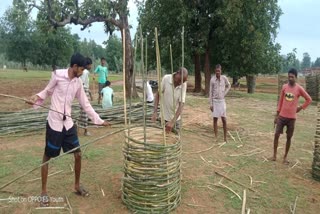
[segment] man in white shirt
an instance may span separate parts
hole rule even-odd
[[[109,86],[111,86],[111,82],[107,80],[106,83],[105,87],[103,88],[101,92],[102,100],[102,108],[105,109],[111,108],[113,105],[113,89]]]
[[[230,83],[225,75],[221,75],[221,65],[217,64],[215,68],[215,75],[211,77],[210,86],[210,92],[209,97],[210,109],[212,113],[213,119],[213,124],[215,137],[217,140],[218,128],[217,121],[220,116],[223,124],[224,138],[224,142],[228,141],[227,140],[227,131],[226,112],[226,108],[225,97],[231,87]]]
[[[169,132],[173,130],[174,126],[176,131],[179,132],[181,124],[180,116],[182,112],[185,101],[187,86],[186,82],[188,77],[188,72],[186,68],[182,67],[179,70],[172,74],[165,75],[162,80],[161,84],[161,88],[163,107],[163,115],[165,122],[166,132]],[[154,108],[154,112],[152,117],[152,121],[155,121],[157,117],[157,112],[159,101],[159,92],[157,92],[155,98]]]
[[[154,97],[154,96],[151,85],[150,86],[149,81],[147,81],[146,84],[145,91],[146,99],[147,103],[153,103]]]
[[[90,74],[89,70],[91,69],[92,65],[92,60],[88,57],[86,57],[86,63],[85,68],[82,75],[80,77],[82,81],[84,90],[86,95],[89,101],[91,96],[90,97],[89,82],[89,74]],[[84,129],[84,134],[85,136],[89,136],[92,135],[88,132],[87,128],[88,124],[88,117],[85,111],[80,107],[80,114],[79,127]]]

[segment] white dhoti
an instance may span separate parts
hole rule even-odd
[[[225,99],[213,99],[213,108],[212,117],[218,118],[221,117],[226,117],[226,106]]]

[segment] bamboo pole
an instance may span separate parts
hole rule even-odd
[[[123,90],[124,106],[124,113],[125,127],[127,127],[127,119],[126,102],[126,73],[125,68],[126,70],[125,62],[126,64],[125,55],[126,54],[125,47],[125,28],[122,30],[123,34],[123,42],[122,40],[123,46]],[[132,94],[132,91],[131,92]]]
[[[128,132],[128,136],[130,136],[130,130],[132,115],[132,93],[130,94],[129,107],[129,121]],[[136,64],[136,55],[137,51],[138,39],[138,35],[136,34],[135,44],[134,59],[134,75],[137,71]],[[136,78],[132,78],[131,86],[132,84],[132,87],[134,83],[134,79]]]
[[[161,124],[163,131],[163,141],[166,146],[166,139],[165,122],[163,116],[163,100],[162,96],[161,79],[161,68],[160,53],[158,41],[158,33],[157,28],[155,28],[155,32],[156,48],[156,52],[157,66],[158,84],[158,93],[160,106],[161,118]]]
[[[111,135],[116,134],[125,130],[126,129],[121,129],[104,135],[89,142],[72,149],[65,153],[57,157],[53,158],[52,158],[49,160],[30,170],[21,175],[5,184],[0,187],[0,191],[1,190],[6,187],[20,179],[25,176],[29,174],[39,168],[47,164],[51,163],[56,160],[68,154],[73,152],[78,149],[88,145],[96,142],[102,139]]]
[[[147,44],[148,46],[147,40],[147,36],[146,34],[145,41],[145,68],[147,76],[148,76],[148,72],[147,61],[147,53],[148,55],[147,48]]]
[[[184,67],[184,25],[182,28],[182,35],[181,33],[182,37],[182,62],[181,66]]]
[[[172,95],[173,94],[172,98],[173,102],[173,107],[172,112],[173,110],[173,115],[177,114],[176,113],[176,104],[174,96],[174,84],[172,84],[172,93],[173,91]],[[171,69],[172,79],[173,77],[174,70],[173,67],[173,62],[172,51],[172,47],[170,43],[170,59]],[[175,129],[176,127],[176,122],[174,125]]]
[[[146,143],[146,92],[145,94],[146,86],[146,80],[144,68],[144,57],[143,53],[144,51],[143,42],[143,38],[141,24],[140,27],[140,36],[141,54],[141,64],[142,80],[143,88],[142,86],[143,92],[143,121],[144,139],[144,143]]]
[[[181,36],[182,38],[181,37],[182,43],[182,67],[184,67],[184,25],[182,28],[182,32]],[[182,105],[183,89],[183,85],[184,83],[183,84],[184,75],[183,77],[184,73],[182,71],[181,73],[181,92],[180,96],[181,100],[181,105]],[[179,134],[181,138],[182,132],[182,115],[180,115],[180,130]]]

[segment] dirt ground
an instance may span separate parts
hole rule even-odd
[[[212,125],[207,98],[193,94],[188,94],[186,106],[183,115],[182,144],[182,201],[179,207],[171,213],[177,214],[210,213],[241,213],[243,190],[247,193],[246,206],[253,213],[290,213],[290,208],[297,198],[296,213],[318,213],[320,206],[320,183],[313,180],[310,173],[312,160],[313,144],[313,138],[315,130],[316,106],[311,106],[301,114],[297,121],[295,134],[289,157],[291,162],[289,166],[284,165],[280,162],[284,151],[284,137],[281,138],[278,161],[272,162],[266,160],[272,153],[273,127],[272,123],[276,104],[276,95],[271,99],[263,95],[254,97],[243,97],[243,92],[231,91],[227,99],[228,117],[228,141],[225,145],[222,140],[221,121],[219,121],[219,136],[217,141],[213,137]],[[50,164],[49,174],[56,173],[48,178],[48,192],[53,201],[51,205],[57,207],[67,206],[66,196],[71,204],[73,213],[130,213],[121,200],[121,184],[123,161],[122,149],[124,138],[122,132],[103,139],[87,147],[83,153],[83,161],[81,179],[83,184],[90,190],[91,196],[86,199],[73,194],[73,159],[72,155],[65,156]],[[44,129],[39,133],[31,136],[21,137],[0,137],[0,186],[8,182],[40,164],[44,145]],[[0,193],[0,199],[9,198],[9,201],[0,201],[0,213],[48,213],[48,211],[36,210],[39,205],[34,197],[40,194],[40,170],[38,169],[5,188]],[[46,85],[47,81],[22,81],[17,84],[17,79],[13,82],[0,80],[0,92],[26,98],[40,90]],[[14,111],[26,108],[25,104],[18,100],[0,97],[0,111]],[[88,137],[79,134],[81,143],[89,142],[102,135],[119,129],[115,128],[97,128],[91,127],[90,131],[93,135]],[[50,210],[49,213],[69,213],[69,210]]]

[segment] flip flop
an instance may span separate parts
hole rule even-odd
[[[84,197],[88,197],[90,195],[88,191],[82,186],[80,186],[79,189],[77,189],[75,193],[80,196]]]
[[[48,195],[46,194],[48,193],[43,193],[45,194],[41,194],[40,208],[41,207],[49,207],[50,203],[50,199]]]

